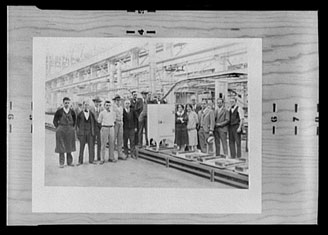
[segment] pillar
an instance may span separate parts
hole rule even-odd
[[[121,67],[122,65],[120,61],[118,61],[116,66],[117,72],[117,86],[119,89],[122,88],[122,78]]]
[[[223,98],[226,102],[226,100],[228,97],[228,83],[226,82],[221,81],[217,80],[215,82],[215,102],[214,102],[216,105],[216,100],[219,98]]]
[[[109,68],[109,89],[113,89],[115,88],[114,79],[115,66],[114,65],[111,61],[109,64]]]
[[[139,65],[139,52],[138,50],[135,50],[131,51],[131,63],[132,67],[138,67]]]
[[[156,44],[154,43],[149,43],[149,77],[150,91],[153,93],[155,93],[156,87],[155,87],[156,69]]]
[[[173,57],[173,43],[165,43],[164,45],[165,57],[167,58],[169,58]]]

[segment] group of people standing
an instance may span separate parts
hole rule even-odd
[[[150,92],[141,92],[142,98],[138,98],[137,92],[132,92],[132,99],[125,99],[123,103],[121,98],[118,94],[111,100],[102,101],[99,97],[93,99],[94,104],[92,107],[88,100],[83,101],[82,106],[78,111],[74,111],[70,105],[70,100],[67,96],[63,100],[63,106],[56,111],[53,119],[53,123],[56,128],[56,145],[55,152],[59,154],[59,166],[63,169],[65,162],[65,153],[67,166],[74,166],[72,152],[76,152],[76,136],[80,143],[78,162],[75,166],[81,166],[84,162],[84,153],[85,145],[88,145],[90,164],[103,164],[106,162],[112,162],[116,163],[119,160],[125,160],[130,157],[136,159],[136,155],[135,146],[142,147],[144,133],[145,137],[146,145],[149,145],[147,134],[147,104],[162,104],[167,102],[157,97],[152,97]],[[178,150],[185,150],[186,146],[191,150],[199,149],[204,153],[211,151],[211,145],[208,141],[209,136],[214,136],[216,151],[216,156],[222,155],[219,151],[222,143],[223,154],[228,157],[228,150],[227,139],[229,135],[230,158],[241,158],[241,136],[244,116],[243,109],[237,106],[235,97],[230,100],[231,105],[229,111],[225,106],[223,98],[217,99],[217,107],[214,108],[211,100],[203,100],[201,104],[196,104],[196,97],[192,97],[192,103],[185,106],[179,103],[177,107],[175,127],[175,143],[178,147]],[[108,146],[108,159],[106,159],[106,149]],[[97,145],[96,155],[95,153],[95,145]],[[117,155],[113,154],[116,148]]]
[[[132,94],[132,99],[125,99],[122,106],[122,98],[118,94],[111,100],[102,101],[99,97],[93,98],[94,106],[90,105],[88,100],[83,101],[81,109],[74,111],[70,106],[70,100],[67,96],[63,100],[63,106],[56,111],[53,119],[53,123],[56,129],[56,145],[55,152],[59,154],[59,166],[63,169],[65,162],[65,153],[66,155],[66,161],[68,166],[74,166],[72,152],[76,151],[76,136],[80,143],[80,147],[77,167],[83,164],[85,144],[88,144],[89,154],[89,164],[103,164],[107,161],[116,163],[119,159],[125,160],[129,157],[136,159],[135,146],[141,147],[143,142],[143,134],[145,129],[146,144],[148,144],[147,131],[147,104],[152,103],[164,103],[156,97],[152,99],[148,92],[141,92],[143,98],[138,98],[135,90]],[[108,155],[108,159],[106,159],[106,149],[107,145],[109,150]],[[95,155],[95,145],[97,145],[97,150]],[[117,152],[117,155],[114,154],[114,148]]]
[[[222,156],[220,155],[228,156],[228,147],[227,140],[229,136],[230,158],[241,158],[241,137],[244,119],[244,113],[242,108],[237,106],[237,100],[235,96],[230,99],[230,109],[227,109],[222,98],[217,99],[217,106],[215,109],[211,100],[203,100],[201,104],[196,104],[196,96],[191,98],[192,103],[185,106],[181,104],[177,104],[175,135],[175,143],[180,151],[184,151],[188,145],[188,150],[196,151],[198,147],[202,153],[204,153],[213,151],[212,146],[208,141],[210,136],[214,137],[216,152],[215,151],[216,156]],[[222,143],[223,154],[220,153],[221,145]]]

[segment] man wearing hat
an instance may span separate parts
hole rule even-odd
[[[104,110],[102,106],[101,108],[101,102],[102,102],[99,96],[96,96],[93,100],[94,104],[95,105],[91,107],[90,110],[94,115],[96,120],[97,120],[97,124],[95,126],[95,130],[94,128],[95,133],[94,140],[95,138],[95,143],[97,143],[97,151],[96,160],[99,161],[101,160],[101,136],[100,132],[101,128],[101,123],[98,122],[98,120],[100,112]]]
[[[147,106],[149,102],[148,93],[150,92],[144,91],[141,92],[143,98],[142,101],[143,103],[142,110],[139,116],[138,121],[139,122],[138,143],[139,147],[142,147],[143,139],[143,130],[145,129],[146,146],[147,144],[148,146],[147,125]]]
[[[131,106],[131,110],[136,113],[135,114],[137,119],[137,121],[139,117],[142,110],[143,104],[143,102],[141,98],[138,98],[138,95],[136,91],[132,91],[132,99],[130,100]],[[138,144],[138,137],[139,127],[138,120],[136,124],[137,128],[137,132],[135,134],[134,143],[135,141],[135,146],[139,145]]]
[[[113,99],[114,103],[113,106],[113,110],[116,114],[114,129],[114,143],[115,141],[117,145],[118,159],[125,160],[126,160],[126,156],[123,156],[122,148],[123,144],[123,108],[121,104],[121,98],[117,93]]]

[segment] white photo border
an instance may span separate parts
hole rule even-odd
[[[45,144],[45,118],[45,54],[45,45],[53,40],[65,40],[73,38],[41,37],[33,37],[33,124],[32,147],[32,212],[38,213],[163,213],[213,214],[230,213],[261,213],[262,209],[262,38],[252,38],[243,39],[235,38],[180,38],[105,38],[111,40],[119,40],[123,43],[130,40],[159,41],[169,41],[173,39],[186,41],[191,40],[208,40],[214,43],[231,42],[241,42],[247,44],[248,66],[248,95],[249,155],[249,189],[217,189],[165,188],[131,188],[109,187],[63,187],[45,186]],[[95,40],[104,38],[74,38],[74,40]]]

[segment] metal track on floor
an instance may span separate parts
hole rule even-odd
[[[140,148],[135,151],[137,151],[137,157],[145,159],[154,162],[158,163],[164,166],[173,168],[177,169],[196,175],[207,178],[212,182],[219,182],[231,185],[238,188],[248,188],[249,183],[248,182],[248,175],[242,175],[232,171],[224,169],[219,169],[214,167],[203,165],[197,162],[183,160],[170,155],[164,153],[147,150],[147,149]]]

